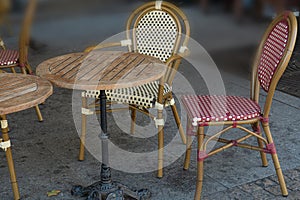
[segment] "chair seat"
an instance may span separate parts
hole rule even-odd
[[[242,97],[234,96],[218,96],[214,95],[210,96],[208,95],[204,96],[196,95],[186,95],[182,97],[182,101],[186,109],[190,119],[195,119],[196,117],[198,122],[213,122],[232,121],[236,121],[247,120],[255,118],[261,116],[261,110],[258,104],[250,99]]]
[[[12,65],[17,63],[19,58],[19,52],[15,50],[0,50],[0,66],[8,65]]]
[[[144,107],[149,108],[153,107],[157,98],[158,94],[159,83],[160,82],[156,81],[151,83],[135,87],[119,89],[110,90],[106,90],[106,92],[107,100],[120,103],[130,104]],[[97,98],[99,98],[100,91],[86,91],[85,94],[86,97]],[[164,94],[171,92],[171,88],[168,84],[164,84]]]

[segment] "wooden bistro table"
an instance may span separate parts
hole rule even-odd
[[[40,77],[29,75],[19,74],[1,73],[0,76],[0,120],[1,124],[2,138],[0,138],[0,146],[6,153],[11,182],[15,200],[20,199],[20,198],[12,156],[10,139],[8,133],[8,123],[6,115],[27,109],[35,106],[39,104],[44,102],[52,93],[52,85],[49,81],[41,79]]]
[[[101,138],[102,148],[101,180],[87,187],[78,186],[74,186],[72,190],[72,195],[88,196],[89,200],[97,200],[104,196],[108,199],[115,199],[122,200],[125,195],[130,196],[136,199],[150,199],[150,193],[147,189],[135,190],[130,190],[125,186],[119,183],[113,182],[111,178],[111,171],[109,165],[109,161],[108,142],[109,136],[107,132],[106,99],[105,90],[127,88],[137,86],[155,81],[160,79],[160,85],[158,97],[158,103],[162,103],[163,91],[164,75],[166,71],[166,66],[159,60],[155,58],[137,53],[114,51],[93,51],[89,53],[75,53],[59,56],[45,61],[37,67],[37,74],[42,77],[50,81],[56,86],[69,89],[82,90],[100,90],[100,124],[102,131],[99,136]],[[162,163],[163,151],[161,146],[159,153],[159,167],[162,167]],[[159,136],[163,136],[163,126],[159,126]],[[162,119],[162,110],[158,110],[158,119]]]

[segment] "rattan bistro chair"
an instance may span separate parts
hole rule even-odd
[[[189,167],[191,151],[191,137],[193,134],[193,127],[197,129],[198,147],[197,157],[198,161],[197,183],[195,199],[199,200],[201,196],[203,177],[203,163],[206,158],[230,147],[234,146],[260,151],[263,167],[268,165],[266,153],[271,154],[278,178],[283,196],[287,196],[288,193],[270,130],[269,123],[269,116],[272,100],[277,83],[285,70],[292,54],[294,48],[297,32],[297,24],[295,16],[290,12],[286,12],[276,17],[267,30],[259,47],[253,66],[251,92],[251,98],[247,98],[234,96],[208,96],[188,95],[182,96],[182,101],[188,113],[187,144],[187,149],[184,167],[187,171]],[[235,140],[227,140],[218,137],[232,128],[237,128],[245,131],[246,135]],[[227,126],[220,132],[208,137],[203,129],[207,126],[221,126],[223,125]],[[260,90],[260,85],[267,93],[267,97],[263,109],[258,105]],[[226,144],[207,153],[206,146],[213,140]],[[258,139],[258,146],[253,146],[241,142],[253,136]],[[242,125],[252,125],[253,131],[249,130]],[[266,137],[263,136],[260,130],[260,122],[262,126]]]
[[[131,133],[134,133],[134,129],[136,116],[136,111],[143,113],[155,118],[149,114],[148,109],[152,107],[162,109],[167,106],[170,106],[177,124],[183,143],[186,143],[186,139],[175,104],[174,98],[172,96],[172,84],[174,77],[182,58],[188,51],[187,46],[190,33],[190,28],[189,23],[185,15],[179,8],[168,2],[157,1],[147,3],[136,9],[130,16],[127,22],[126,29],[127,38],[122,41],[114,43],[100,45],[96,47],[90,47],[85,50],[88,52],[97,49],[116,46],[127,46],[130,52],[136,52],[155,57],[166,63],[169,68],[165,76],[164,95],[163,99],[164,105],[158,105],[156,101],[158,94],[159,83],[155,82],[145,85],[139,87],[113,90],[106,91],[107,99],[112,102],[123,103],[129,105],[132,120],[131,127]],[[84,160],[84,145],[86,130],[86,115],[93,113],[89,109],[87,113],[86,97],[98,98],[101,91],[87,91],[83,93],[83,106],[82,121],[83,119],[79,160]],[[159,148],[163,148],[163,136],[159,135]],[[157,125],[162,123],[155,121]]]
[[[10,69],[12,73],[16,73],[17,72],[16,68],[19,68],[21,73],[25,74],[30,73],[28,74],[33,74],[31,67],[28,62],[28,49],[30,37],[30,29],[32,22],[36,6],[37,1],[35,0],[28,0],[28,4],[26,9],[25,16],[23,20],[21,31],[19,37],[19,50],[17,50],[7,49],[5,45],[3,40],[0,38],[0,69]],[[37,115],[39,121],[43,121],[43,118],[39,108],[38,105],[35,108]]]

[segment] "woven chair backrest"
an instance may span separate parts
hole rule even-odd
[[[274,24],[269,33],[268,36],[264,42],[263,48],[261,53],[260,62],[258,68],[258,77],[261,87],[267,92],[269,91],[269,87],[271,83],[274,74],[275,74],[276,70],[281,63],[282,65],[282,62],[281,62],[285,55],[285,51],[289,40],[289,24],[287,20],[288,19],[283,19]]]
[[[275,90],[279,80],[287,67],[293,51],[295,45],[297,34],[297,22],[296,18],[292,12],[286,11],[276,17],[269,26],[265,33],[256,55],[253,69],[252,90],[252,98],[258,101],[259,93],[259,86],[268,93],[265,105],[264,112],[265,116],[269,114],[270,109]]]
[[[188,22],[186,17],[181,10],[172,4],[167,2],[156,1],[148,3],[136,9],[130,17],[127,24],[127,30],[132,29],[133,31],[133,50],[139,53],[152,56],[157,58],[164,62],[165,62],[173,55],[179,51],[180,45],[187,45],[187,38],[190,32]]]

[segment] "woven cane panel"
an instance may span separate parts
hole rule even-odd
[[[162,11],[151,11],[143,16],[140,20],[136,28],[136,48],[139,53],[152,56],[157,58],[164,62],[169,58],[170,58],[174,50],[176,40],[178,31],[177,25],[172,16],[166,12]]]
[[[157,82],[154,82],[147,84],[136,87],[126,88],[111,90],[106,90],[105,93],[106,91],[107,100],[111,101],[116,102],[135,105],[144,107],[149,108],[153,107],[154,104],[157,98],[158,93],[159,83]],[[95,98],[99,98],[100,92],[101,91],[86,91],[85,94],[86,97]],[[171,87],[166,84],[165,83],[164,90],[164,94],[166,94],[171,91]]]
[[[8,65],[16,64],[18,62],[19,56],[19,52],[15,50],[0,50],[0,64],[1,66]]]
[[[273,76],[278,66],[284,55],[284,53],[288,40],[288,32],[289,28],[288,23],[286,20],[282,20],[275,25],[266,40],[263,48],[258,69],[258,78],[263,89],[267,92],[268,92]]]

